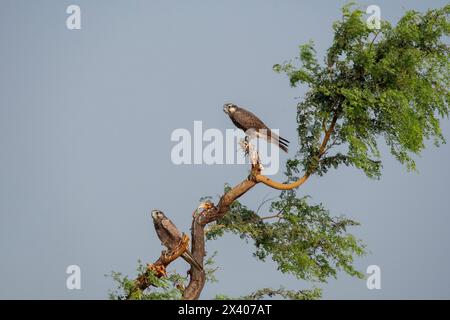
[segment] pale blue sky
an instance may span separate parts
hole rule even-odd
[[[137,259],[152,261],[161,251],[150,218],[151,209],[160,208],[184,231],[188,231],[193,210],[202,196],[221,194],[224,182],[237,183],[247,175],[247,166],[174,166],[170,160],[170,133],[177,128],[192,129],[194,120],[202,120],[208,127],[224,130],[233,126],[221,109],[223,103],[231,101],[250,108],[289,139],[295,151],[295,104],[305,90],[290,88],[286,78],[273,72],[272,65],[294,57],[299,44],[314,39],[321,57],[331,42],[331,23],[340,17],[340,8],[346,1],[80,1],[1,1],[0,8],[0,298],[105,298],[113,283],[103,276],[113,270],[133,275]],[[387,154],[384,158],[383,178],[379,181],[368,180],[362,173],[350,168],[333,171],[322,178],[313,177],[298,194],[311,194],[315,202],[322,202],[336,215],[345,214],[363,224],[352,231],[367,244],[371,254],[355,263],[363,272],[370,263],[380,265],[382,272],[382,289],[369,291],[363,281],[343,275],[327,284],[316,284],[324,289],[324,298],[450,298],[450,248],[449,145],[426,150],[417,162],[420,174],[408,173]],[[208,252],[218,251],[218,284],[207,285],[202,297],[207,298],[219,293],[238,296],[262,287],[283,285],[293,289],[306,289],[314,285],[277,273],[274,264],[257,262],[249,252],[250,247],[236,237],[229,236],[208,245]],[[395,22],[407,8],[422,9],[444,6],[448,1],[378,1],[365,4],[379,4],[383,18]],[[68,31],[65,25],[66,6],[77,3],[82,9],[82,31]],[[82,291],[68,291],[65,286],[66,266],[78,264],[82,271]],[[277,196],[277,192],[260,185],[247,194],[243,202],[255,208],[265,196]],[[444,120],[444,135],[450,137],[449,120]],[[186,264],[176,261],[176,268],[184,272]]]

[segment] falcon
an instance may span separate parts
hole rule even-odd
[[[249,111],[232,103],[228,103],[223,106],[224,112],[229,116],[234,125],[248,134],[248,130],[253,130],[256,136],[276,145],[282,150],[288,153],[288,145],[289,141],[283,138],[272,132],[270,128],[255,115]]]
[[[162,211],[158,210],[153,210],[151,214],[153,219],[155,229],[158,236],[162,244],[170,250],[174,248],[179,244],[182,239],[182,235],[172,221],[168,218],[165,215]],[[195,259],[187,249],[181,256],[185,261],[194,266],[200,270],[203,270],[202,266]]]

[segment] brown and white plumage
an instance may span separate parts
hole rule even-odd
[[[253,131],[256,136],[274,144],[284,151],[288,153],[288,145],[289,141],[281,137],[276,134],[255,115],[251,112],[232,103],[228,103],[223,106],[223,111],[227,114],[235,125],[237,127],[242,130],[248,134]]]
[[[165,216],[163,212],[159,210],[153,210],[151,214],[153,219],[155,229],[158,236],[162,244],[170,250],[176,247],[182,240],[182,235],[180,232],[171,220]],[[185,261],[194,266],[200,270],[203,270],[202,266],[195,259],[187,249],[181,256]]]

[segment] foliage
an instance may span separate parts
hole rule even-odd
[[[288,290],[282,287],[278,289],[266,288],[259,289],[252,293],[248,295],[242,296],[236,299],[225,295],[218,295],[214,298],[217,300],[260,300],[268,297],[269,298],[277,297],[292,300],[315,300],[321,298],[321,290],[317,288],[310,290],[302,290],[296,291],[292,290]]]
[[[182,291],[180,290],[183,286],[187,279],[187,278],[175,273],[169,273],[167,277],[157,278],[153,272],[147,272],[147,268],[138,260],[137,274],[139,275],[146,274],[149,282],[153,284],[152,290],[147,290],[143,291],[139,290],[135,290],[135,279],[130,279],[118,272],[111,272],[110,276],[118,287],[108,293],[111,300],[123,300],[128,298],[134,300],[178,300],[182,298]]]
[[[412,155],[421,153],[426,139],[433,139],[436,145],[445,142],[440,126],[440,117],[448,116],[450,96],[450,75],[449,46],[444,43],[444,37],[450,34],[450,5],[423,13],[408,10],[395,27],[383,20],[380,30],[370,29],[364,19],[364,12],[349,4],[343,8],[343,20],[333,23],[334,38],[323,65],[318,62],[313,42],[300,46],[299,67],[292,61],[274,67],[275,71],[287,73],[292,87],[304,83],[309,89],[304,99],[297,107],[297,117],[300,148],[297,158],[289,163],[289,172],[314,171],[322,175],[331,167],[337,168],[341,164],[354,166],[364,171],[368,177],[377,178],[381,175],[380,153],[378,148],[379,140],[383,139],[396,159],[411,169],[416,169]],[[329,123],[334,116],[338,120],[331,138],[332,146],[340,146],[338,151],[328,154],[317,164],[317,156],[321,141],[323,126]]]
[[[282,193],[279,200],[272,202],[270,212],[276,212],[278,221],[272,222],[266,222],[259,216],[238,201],[234,202],[226,216],[213,225],[206,235],[207,239],[215,239],[221,236],[226,232],[231,232],[247,240],[252,240],[255,246],[254,256],[258,259],[263,261],[270,256],[272,260],[276,262],[281,272],[292,274],[300,279],[324,282],[330,276],[335,277],[338,270],[342,270],[353,276],[363,277],[361,273],[357,272],[352,265],[354,255],[360,256],[365,253],[363,245],[352,235],[347,233],[347,227],[359,224],[345,217],[333,217],[320,205],[309,205],[307,201],[308,197],[297,198],[294,191],[287,191]]]

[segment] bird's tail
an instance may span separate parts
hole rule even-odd
[[[288,153],[288,145],[289,141],[283,138],[278,136],[278,135],[271,131],[269,131],[265,133],[261,132],[260,135],[263,138],[267,140],[267,141],[276,145],[282,150],[287,153]]]
[[[203,268],[200,263],[196,261],[196,260],[189,251],[185,251],[182,255],[182,258],[191,265],[195,266],[195,267],[201,271],[203,271]]]

